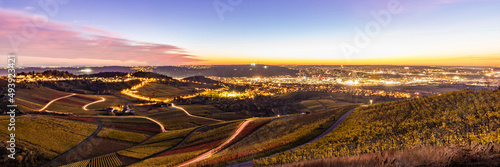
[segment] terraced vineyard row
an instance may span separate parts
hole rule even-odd
[[[119,167],[123,165],[123,164],[118,157],[116,153],[112,153],[110,154],[109,154],[98,157],[91,159],[81,161],[66,165],[62,166],[65,167]]]
[[[234,121],[232,122],[219,123],[208,126],[206,129],[200,130],[191,135],[183,144],[171,151],[166,152],[132,165],[130,166],[142,166],[173,166],[194,158],[201,154],[206,152],[216,147],[222,143],[234,133],[241,123],[241,121]]]
[[[343,107],[338,109],[305,115],[295,115],[279,118],[271,122],[266,124],[251,134],[240,141],[232,145],[204,161],[197,164],[199,166],[203,166],[226,165],[232,163],[250,160],[255,157],[259,157],[268,155],[299,145],[308,141],[320,134],[330,126],[337,119],[353,107]]]
[[[287,152],[270,157],[258,160],[256,165],[267,165],[282,164],[307,160],[373,153],[394,149],[398,150],[411,149],[419,145],[432,146],[464,145],[474,143],[485,145],[492,144],[498,144],[500,140],[500,91],[473,91],[465,90],[421,98],[416,98],[374,105],[356,110],[332,133],[312,143],[299,148],[291,152]]]

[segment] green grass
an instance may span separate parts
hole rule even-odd
[[[355,110],[334,132],[312,143],[291,152],[287,152],[257,161],[256,165],[266,165],[281,164],[316,159],[354,155],[378,152],[394,149],[410,149],[419,145],[444,146],[453,144],[466,145],[472,143],[477,143],[485,145],[493,143],[499,143],[500,137],[500,91],[485,91],[475,92],[466,90],[420,98],[416,98],[380,104],[373,105]]]
[[[134,142],[138,143],[143,141],[149,137],[150,137],[150,135],[142,133],[132,132],[121,130],[109,128],[103,128],[97,135],[97,136],[102,137],[114,139],[118,140]]]
[[[187,129],[173,131],[170,131],[158,134],[144,143],[140,145],[124,150],[118,151],[118,154],[135,158],[142,159],[147,157],[161,152],[171,148],[176,145],[186,137],[190,132],[194,130],[194,128],[191,128]]]
[[[81,122],[76,121],[53,118],[38,116],[34,117],[28,116],[18,116],[16,119],[16,144],[26,147],[32,150],[38,150],[39,153],[51,159],[64,152],[70,149],[78,144],[94,132],[97,128],[97,124],[93,123]],[[10,116],[0,116],[0,132],[1,136],[8,136],[10,133],[5,126],[8,124]]]

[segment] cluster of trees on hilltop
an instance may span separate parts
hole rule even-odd
[[[136,77],[147,78],[152,78],[167,79],[171,79],[173,78],[166,75],[150,72],[147,72],[139,71],[138,72],[132,73],[132,76]]]
[[[203,76],[193,76],[189,77],[183,78],[183,80],[194,81],[203,83],[212,84],[220,84],[220,82],[218,81],[213,80],[209,78],[207,78]]]
[[[49,70],[39,73],[34,71],[26,72],[28,73],[24,72],[19,73],[16,75],[28,75],[37,76],[54,77],[73,77],[77,76],[67,71]]]
[[[114,77],[124,77],[129,74],[128,73],[122,72],[99,72],[101,73],[93,74],[89,74],[81,75],[79,76],[90,77],[107,77],[105,78]]]

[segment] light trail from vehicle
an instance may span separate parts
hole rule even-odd
[[[62,99],[70,97],[75,95],[77,94],[72,93],[74,94],[72,94],[65,96],[54,99],[48,103],[41,109],[38,111],[43,111],[44,110],[54,102],[59,100]]]
[[[82,107],[83,109],[87,111],[88,109],[86,108],[90,105],[97,103],[104,102],[106,99],[102,97],[99,97],[102,99],[100,100],[89,103]]]

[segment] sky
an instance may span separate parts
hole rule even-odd
[[[248,64],[256,62],[271,65],[409,65],[456,66],[500,66],[500,0],[366,0],[362,1],[326,0],[303,1],[299,0],[154,0],[147,1],[131,0],[112,1],[108,0],[28,0],[22,1],[0,0],[0,55],[17,54],[17,66],[52,66],[165,65],[205,65],[228,64]]]

